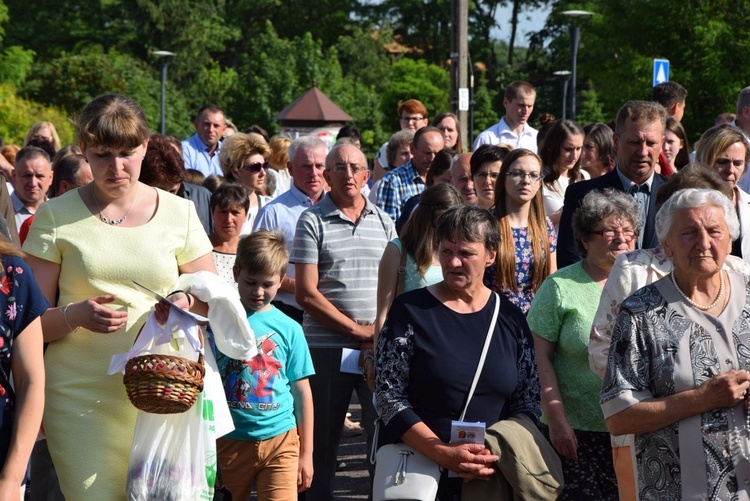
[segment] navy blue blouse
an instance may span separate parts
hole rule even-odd
[[[459,419],[470,388],[494,311],[496,298],[493,293],[486,305],[478,312],[463,314],[446,307],[426,289],[419,289],[401,295],[395,299],[378,340],[376,368],[376,404],[384,425],[380,444],[396,442],[413,425],[422,421],[444,442],[449,442],[451,420]],[[519,413],[526,413],[535,420],[539,419],[541,395],[532,337],[523,313],[506,299],[501,297],[500,312],[483,370],[465,417],[465,421],[485,422],[488,427],[498,421]]]

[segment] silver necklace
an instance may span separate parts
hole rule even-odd
[[[720,271],[720,287],[718,295],[712,303],[708,305],[701,305],[695,302],[691,299],[682,291],[678,285],[674,276],[674,271],[670,273],[671,281],[678,292],[687,303],[694,307],[704,311],[710,310],[719,304],[723,297],[725,284],[724,279],[723,272]]]
[[[96,197],[94,185],[92,183],[92,195],[94,199],[97,208],[99,212],[99,217],[101,221],[107,224],[115,226],[123,223],[131,211],[138,197],[139,188],[139,184],[137,184],[136,189],[136,194],[133,201],[130,206],[126,212],[121,218],[117,219],[112,219],[108,218],[104,215]]]

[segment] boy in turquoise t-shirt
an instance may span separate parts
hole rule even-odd
[[[234,360],[217,351],[216,356],[235,430],[217,441],[218,460],[223,481],[236,500],[248,500],[254,478],[259,500],[297,500],[297,492],[307,489],[312,481],[313,415],[312,398],[308,378],[315,373],[301,326],[270,304],[277,294],[288,264],[288,253],[281,233],[259,231],[241,239],[237,251],[234,274],[240,296],[258,345],[258,355],[249,360]]]

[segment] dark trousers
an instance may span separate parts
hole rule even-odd
[[[60,489],[57,475],[48,450],[46,438],[35,443],[31,456],[31,490],[30,501],[64,501],[65,499]]]
[[[314,448],[313,452],[314,474],[312,485],[306,492],[306,499],[310,501],[333,501],[333,483],[336,471],[338,449],[342,427],[351,398],[352,391],[356,391],[362,410],[362,424],[367,434],[367,455],[371,449],[375,420],[377,415],[372,400],[372,396],[362,375],[344,373],[340,371],[342,349],[312,348],[310,351],[316,374],[310,378],[314,409]]]

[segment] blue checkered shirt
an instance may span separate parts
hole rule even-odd
[[[413,166],[411,160],[405,164],[388,173],[381,181],[377,194],[377,205],[391,217],[395,222],[401,214],[402,205],[410,198],[415,195],[421,194],[425,188],[425,183]]]

